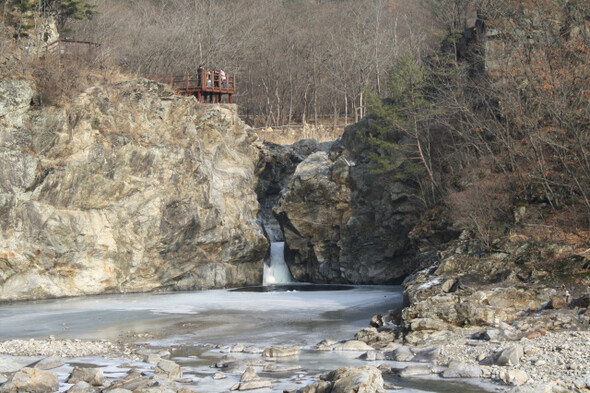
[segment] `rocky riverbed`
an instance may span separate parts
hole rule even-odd
[[[313,347],[261,347],[238,344],[223,346],[205,346],[190,349],[198,356],[183,356],[190,352],[182,346],[154,347],[130,342],[141,338],[128,336],[126,341],[55,339],[6,340],[0,343],[0,392],[50,392],[58,390],[79,393],[111,392],[115,393],[140,392],[160,393],[206,391],[217,383],[239,391],[271,388],[275,391],[298,392],[351,392],[382,392],[403,389],[385,381],[415,378],[470,381],[474,382],[489,381],[486,390],[509,392],[590,392],[590,330],[570,330],[554,331],[528,338],[520,336],[516,327],[505,324],[485,329],[460,329],[441,333],[418,345],[409,345],[397,337],[393,326],[364,328],[352,340],[344,341],[324,340]],[[329,352],[342,357],[343,365],[349,365],[351,357],[362,359],[366,364],[344,367],[325,373],[303,370],[298,363],[299,356],[321,356]],[[194,365],[210,362],[209,372]],[[272,386],[282,386],[279,391]]]

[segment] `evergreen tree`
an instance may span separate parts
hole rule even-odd
[[[71,19],[79,20],[88,19],[98,12],[95,4],[89,3],[85,0],[62,0],[54,2],[57,5],[55,13],[59,29],[63,30],[68,20]]]
[[[412,54],[406,54],[398,59],[389,74],[389,79],[387,84],[390,94],[389,100],[381,100],[376,94],[369,94],[369,114],[373,121],[375,133],[368,141],[378,149],[372,156],[376,170],[383,171],[389,171],[401,167],[395,176],[400,177],[415,176],[427,172],[433,193],[438,187],[433,171],[429,153],[429,147],[430,141],[428,125],[429,120],[436,114],[436,110],[427,98],[427,94],[430,87],[429,75],[428,70],[417,61]],[[400,143],[404,138],[412,143]],[[392,133],[398,137],[391,137]]]

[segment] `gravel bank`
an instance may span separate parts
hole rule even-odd
[[[105,340],[56,339],[29,339],[27,340],[17,339],[0,342],[0,354],[15,356],[42,356],[81,357],[95,355],[105,355],[112,357],[129,358],[133,353],[133,348],[128,344],[115,343]]]
[[[590,391],[590,331],[554,331],[548,332],[544,335],[532,338],[522,338],[518,341],[504,340],[477,340],[472,338],[478,331],[474,329],[466,330],[459,333],[449,333],[441,344],[439,364],[446,365],[456,362],[471,365],[481,365],[484,375],[493,380],[498,380],[501,372],[507,370],[522,370],[528,377],[525,385],[537,388],[541,385],[545,387],[549,385],[567,389],[566,391]],[[519,363],[505,366],[491,365],[485,365],[486,361],[502,350],[513,345],[521,345],[524,355],[520,359]]]

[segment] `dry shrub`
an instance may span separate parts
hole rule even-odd
[[[294,125],[290,127],[272,127],[256,129],[256,133],[261,140],[282,145],[290,145],[304,139],[314,139],[320,142],[329,142],[337,140],[344,132],[344,127],[328,127],[308,125]]]
[[[33,64],[32,75],[35,81],[39,95],[41,105],[50,105],[61,106],[68,100],[78,95],[91,85],[94,79],[93,74],[97,67],[93,62],[88,59],[83,57],[47,56],[38,60]]]
[[[461,227],[467,227],[475,231],[476,235],[485,245],[488,249],[491,248],[492,241],[498,233],[505,222],[510,219],[508,214],[509,208],[509,195],[507,182],[503,177],[497,176],[489,176],[481,180],[475,182],[470,185],[463,191],[451,192],[447,198],[447,203],[450,207],[452,213],[451,217],[455,224]]]

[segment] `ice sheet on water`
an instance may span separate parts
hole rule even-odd
[[[345,291],[249,292],[234,292],[226,290],[160,294],[115,295],[14,304],[0,306],[0,339],[23,337],[46,337],[51,334],[63,337],[104,338],[116,337],[124,330],[147,331],[164,328],[186,321],[203,325],[201,331],[218,338],[223,334],[251,335],[253,331],[262,336],[278,331],[288,331],[302,327],[315,329],[326,328],[331,318],[346,323],[362,320],[363,327],[373,312],[381,312],[393,307],[401,302],[401,289],[397,287],[377,287],[369,286]],[[166,337],[175,341],[189,339],[186,332],[172,330]]]

